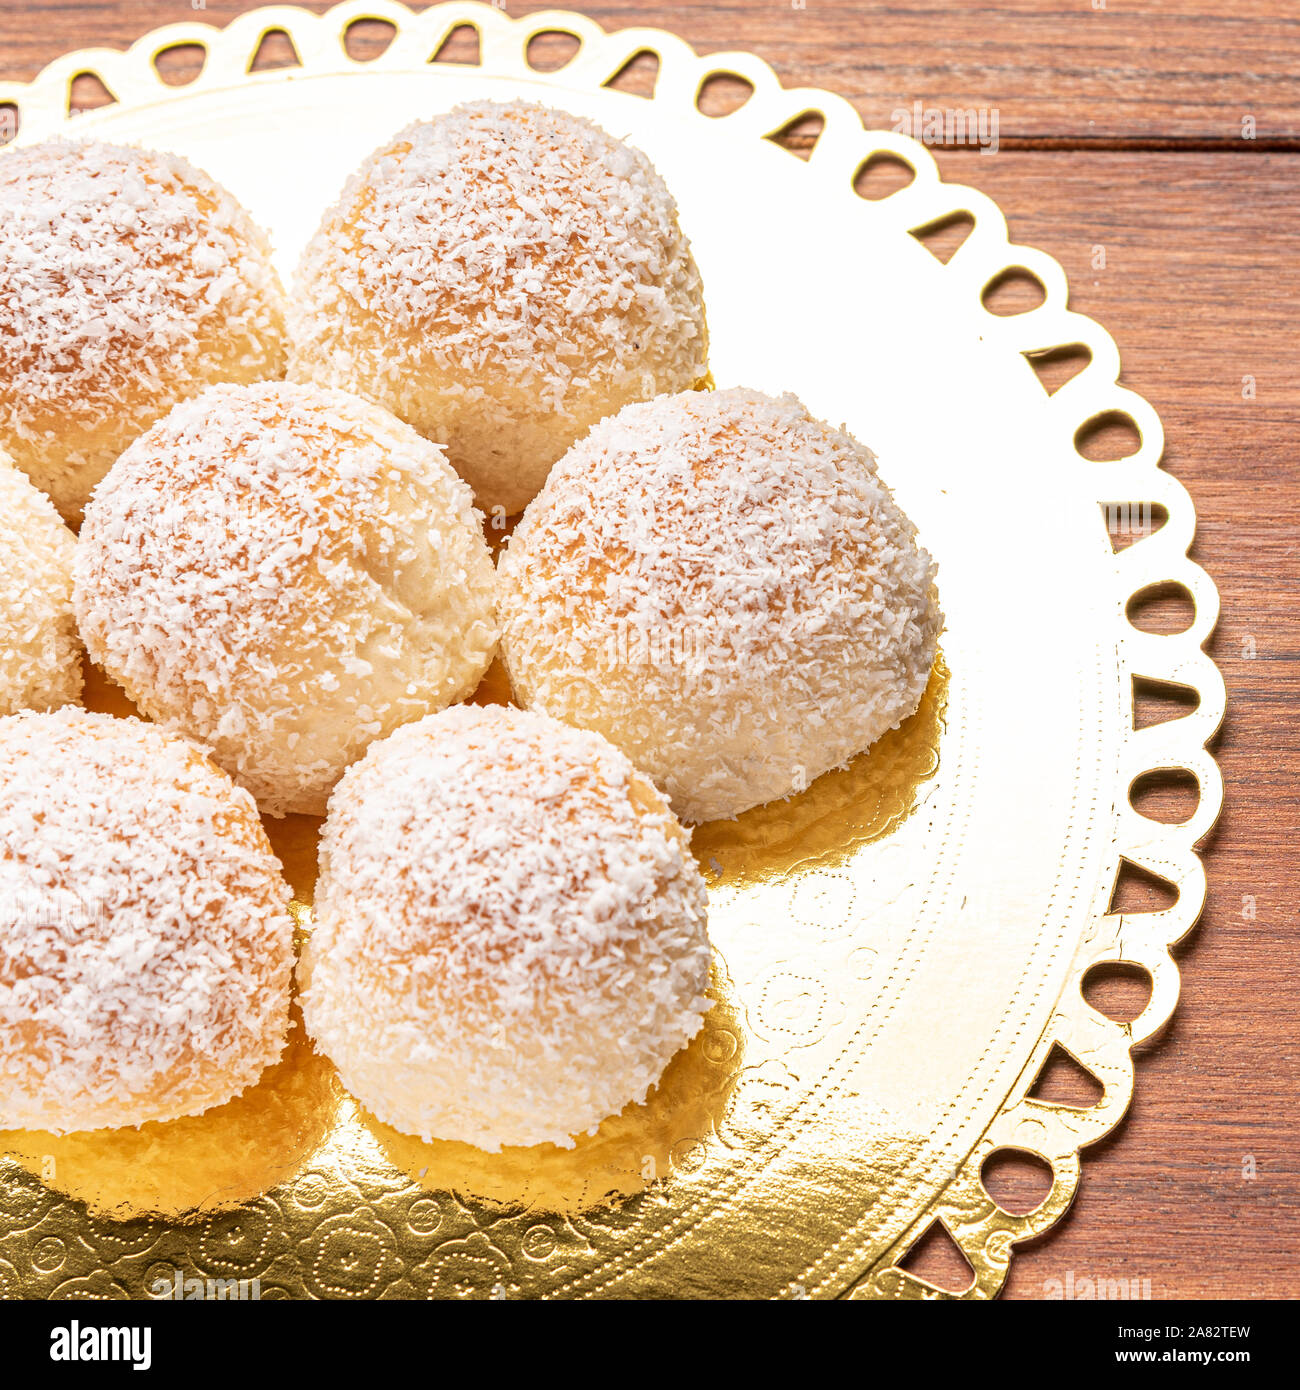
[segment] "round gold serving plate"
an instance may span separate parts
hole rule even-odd
[[[363,155],[405,123],[477,97],[538,99],[587,116],[645,149],[675,192],[706,283],[715,382],[791,391],[865,440],[940,564],[944,650],[919,713],[860,759],[789,800],[696,831],[693,844],[710,884],[716,1007],[651,1095],[566,1151],[547,1146],[492,1156],[458,1144],[421,1144],[365,1115],[299,1033],[258,1086],[224,1108],[172,1124],[78,1135],[0,1134],[0,1293],[30,1297],[146,1297],[238,1279],[263,1297],[941,1296],[899,1264],[935,1221],[942,1223],[973,1269],[966,1297],[996,1294],[1016,1243],[1041,1234],[1066,1210],[1080,1181],[1079,1152],[1118,1121],[1132,1094],[1131,1049],[1169,1019],[1179,987],[1169,948],[1195,924],[1205,893],[1196,845],[1219,813],[1222,783],[1204,746],[1224,713],[1223,681],[1201,648],[1218,615],[1214,585],[1187,557],[1196,519],[1187,493],[1160,467],[1162,428],[1148,404],[1118,384],[1119,353],[1101,327],[1068,309],[1065,275],[1048,256],[1010,243],[1000,211],[978,192],[941,182],[927,150],[899,134],[866,130],[845,100],[820,90],[783,90],[766,64],[743,52],[699,57],[672,34],[646,28],[607,34],[580,15],[559,11],[516,20],[485,4],[447,3],[419,13],[385,1],[342,4],[322,17],[284,6],[248,12],[223,31],[187,22],[152,33],[125,53],[96,49],[61,58],[31,84],[0,86],[0,100],[19,107],[21,144],[64,130],[179,151],[225,182],[270,230],[286,277],[321,211]],[[1027,1216],[1001,1210],[980,1183],[983,1161],[1004,1147],[1039,1155],[1052,1169],[1051,1193]],[[1131,1024],[1112,1022],[1082,998],[1087,970],[1126,961],[1150,974],[1150,1002]],[[1133,781],[1155,769],[1186,769],[1200,786],[1198,809],[1179,826],[1146,820],[1129,803]],[[1047,1103],[1028,1094],[1056,1045],[1097,1078],[1102,1098],[1086,1110]],[[1178,636],[1141,633],[1125,617],[1133,595],[1172,583],[1190,594],[1196,617]],[[1190,687],[1200,702],[1185,717],[1136,730],[1131,686],[1138,677]],[[270,823],[309,928],[316,822]],[[1109,911],[1123,861],[1168,880],[1178,895],[1168,909],[1131,915]],[[1079,430],[1113,411],[1136,425],[1141,447],[1125,460],[1092,463],[1075,449]],[[1018,266],[1043,285],[1039,308],[1001,317],[984,307],[985,287]],[[914,171],[908,187],[876,202],[854,191],[863,162],[883,153]],[[715,72],[743,76],[754,92],[734,113],[714,120],[697,109],[699,90]],[[360,17],[389,20],[397,34],[384,55],[363,64],[347,56],[343,34]],[[1066,344],[1088,348],[1089,366],[1050,395],[1030,359]],[[573,34],[582,46],[565,68],[543,74],[528,65],[528,41],[546,30]],[[203,73],[183,89],[162,82],[154,58],[179,43],[205,49]],[[913,234],[960,212],[974,229],[945,265]],[[806,161],[767,139],[810,110],[825,123]],[[660,60],[652,99],[607,85],[643,50]],[[1168,518],[1130,546],[1112,548],[1107,508]],[[291,37],[298,66],[250,74],[262,37],[274,29]],[[100,77],[116,104],[71,116],[70,81],[85,71]],[[448,34],[464,23],[479,33],[478,65],[433,61]],[[114,693],[92,678],[88,699],[113,708]],[[495,677],[478,698],[504,696]]]

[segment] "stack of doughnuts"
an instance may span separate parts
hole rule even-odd
[[[651,1089],[710,1008],[706,890],[685,827],[798,793],[916,711],[942,628],[932,562],[863,445],[787,396],[711,389],[702,281],[667,185],[643,153],[582,118],[530,102],[476,102],[399,131],[362,164],[324,215],[287,295],[272,270],[269,241],[231,194],[180,158],[152,151],[57,139],[0,153],[0,654],[0,1126],[63,1131],[163,1121],[221,1105],[252,1084],[282,1052],[295,990],[310,1034],[363,1107],[407,1134],[481,1146],[569,1145]],[[314,921],[295,973],[290,893],[260,817],[323,816]],[[139,717],[115,718],[81,709],[82,651],[133,700]],[[499,655],[515,704],[467,704]]]

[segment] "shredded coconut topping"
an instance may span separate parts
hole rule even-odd
[[[75,540],[49,501],[0,451],[0,716],[26,708],[46,710],[77,701],[81,690],[80,642],[75,629],[72,608],[72,569]]]
[[[495,654],[494,571],[469,492],[436,447],[375,405],[340,392],[280,383],[215,387],[179,406],[128,450],[97,490],[78,542],[74,601],[81,630],[91,654],[147,714],[203,740],[268,813],[320,812],[339,773],[377,737],[471,693]]]
[[[6,367],[0,386],[0,442],[70,518],[78,516],[89,492],[127,443],[178,401],[219,380],[249,381],[283,374],[283,294],[269,260],[269,243],[230,194],[185,161],[171,155],[99,143],[56,139],[0,154],[0,348]]]
[[[474,487],[480,504],[516,511],[535,493],[549,467],[591,424],[628,402],[691,386],[706,373],[707,341],[698,272],[678,225],[676,204],[646,156],[582,118],[527,102],[477,102],[405,129],[354,174],[303,256],[293,310],[293,377],[361,390],[448,447],[450,459]]]
[[[61,1132],[169,1119],[223,1103],[251,1084],[280,1054],[286,1034],[293,954],[289,894],[252,802],[190,742],[146,723],[69,709],[0,718],[0,1128],[37,1127]]]
[[[562,1146],[645,1094],[669,1060],[700,1028],[710,963],[704,887],[683,833],[652,787],[603,738],[510,708],[461,706],[406,727],[373,748],[338,784],[323,834],[314,930],[301,966],[304,1018],[354,1094],[383,1120],[424,1138],[457,1139],[490,1149],[550,1141]]]
[[[848,434],[813,419],[797,399],[737,390],[676,395],[629,407],[598,425],[559,462],[498,560],[503,655],[516,695],[524,704],[605,734],[666,790],[677,812],[691,822],[731,816],[753,805],[789,794],[859,752],[917,708],[933,662],[941,619],[934,591],[935,567],[876,471],[874,457]]]

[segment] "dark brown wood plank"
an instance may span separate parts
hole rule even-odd
[[[679,6],[606,0],[579,8],[607,28],[647,25],[670,28],[704,52],[741,48],[764,56],[788,84],[830,88],[851,100],[869,124],[888,127],[917,101],[925,108],[982,108],[996,112],[1003,147],[1058,144],[1107,146],[1130,144],[1257,149],[1300,146],[1300,11],[1291,0],[1258,0],[1247,7],[1196,0],[975,0],[899,0],[881,4],[856,0],[768,0],[725,0]],[[24,81],[65,50],[99,44],[122,47],[156,26],[192,18],[220,26],[252,6],[244,0],[208,0],[199,10],[182,0],[46,0],[36,5],[7,4],[0,11],[0,71]],[[510,0],[511,15],[558,7],[532,0]],[[1242,139],[1245,118],[1254,122],[1254,140]],[[358,52],[377,41],[358,34]]]

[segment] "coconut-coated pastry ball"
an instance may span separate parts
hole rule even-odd
[[[373,747],[342,779],[332,798],[322,838],[315,927],[298,970],[306,1027],[357,1099],[382,1121],[423,1139],[458,1140],[489,1150],[548,1141],[562,1147],[648,1093],[670,1059],[701,1028],[710,964],[704,885],[680,827],[653,786],[603,739],[539,715],[500,706],[459,706],[405,727]]]
[[[0,444],[70,521],[77,522],[91,491],[125,447],[176,403],[216,381],[246,382],[284,375],[284,295],[270,261],[268,241],[233,197],[199,169],[172,155],[90,141],[51,140],[0,154],[0,409]]]
[[[554,461],[595,422],[629,402],[691,387],[707,374],[707,339],[700,280],[671,195],[646,156],[583,118],[531,103],[474,102],[403,130],[367,160],[346,186],[303,256],[291,311],[291,378],[344,387],[375,399],[444,447],[483,509],[516,513],[534,496]]]
[[[284,383],[213,387],[175,410],[128,449],[98,489],[79,537],[75,567],[74,609],[89,653],[149,717],[199,738],[269,814],[320,813],[338,776],[376,737],[472,694],[495,652],[494,570],[470,493],[437,448],[379,407],[342,392]]]
[[[935,567],[876,471],[874,456],[848,434],[813,418],[796,398],[736,390],[687,393],[629,407],[597,426],[561,460],[514,532],[498,566],[503,658],[518,702],[605,735],[665,790],[676,812],[690,823],[727,817],[798,790],[857,754],[916,710],[931,671],[941,619],[935,595]]]
[[[239,789],[189,740],[135,719],[115,719],[76,708],[0,718],[0,1129],[35,1128],[59,1132],[134,1125],[199,1113],[239,1095],[279,1056],[286,1038],[294,952],[290,896],[251,797]]]
[[[0,717],[26,708],[49,710],[78,700],[82,688],[81,649],[72,611],[72,574],[75,539],[50,502],[0,451]]]

